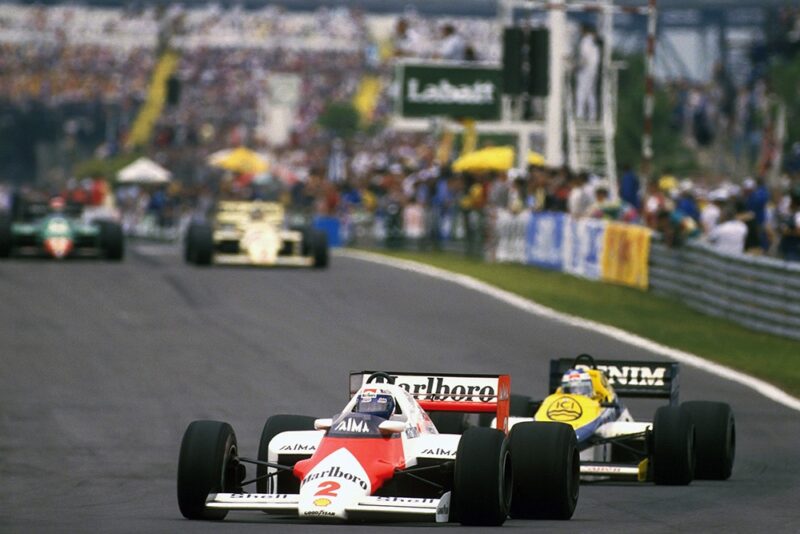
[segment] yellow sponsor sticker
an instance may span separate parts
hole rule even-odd
[[[313,501],[313,505],[320,507],[325,507],[331,504],[331,500],[326,498],[318,498]]]

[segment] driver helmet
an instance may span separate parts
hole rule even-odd
[[[395,401],[392,395],[373,391],[363,391],[358,397],[354,408],[354,412],[373,415],[387,419],[389,419],[394,412],[395,408]]]
[[[570,369],[564,373],[561,383],[562,390],[564,393],[568,393],[592,397],[594,392],[591,377],[585,370],[575,369]]]
[[[50,209],[54,212],[61,213],[65,208],[65,202],[63,198],[59,196],[51,198],[49,205]]]

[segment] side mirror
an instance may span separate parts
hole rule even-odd
[[[314,428],[317,430],[328,430],[332,425],[332,418],[323,418],[321,419],[316,419],[314,422]]]
[[[401,421],[395,421],[387,420],[380,423],[378,428],[381,433],[385,435],[390,435],[394,433],[399,433],[404,431],[406,426],[405,422]]]

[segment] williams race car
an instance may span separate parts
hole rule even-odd
[[[289,229],[284,227],[285,215],[283,206],[279,203],[258,201],[220,201],[210,222],[192,222],[188,228],[184,241],[186,262],[198,265],[221,264],[235,265],[327,267],[329,260],[327,233],[311,228],[301,228]]]
[[[550,373],[550,395],[540,402],[514,395],[510,426],[526,421],[567,423],[576,434],[581,460],[580,474],[584,479],[595,480],[602,478],[647,481],[668,485],[687,485],[694,479],[727,480],[731,475],[735,454],[736,432],[734,415],[729,405],[721,402],[693,401],[678,404],[678,381],[679,367],[677,363],[610,360],[595,360],[589,355],[583,354],[574,359],[551,360]],[[652,422],[636,422],[620,397],[669,398],[669,405],[657,408]]]
[[[56,197],[48,203],[26,201],[18,211],[18,215],[14,220],[0,216],[0,259],[12,256],[33,256],[59,259],[79,257],[99,257],[114,261],[122,260],[124,255],[124,239],[121,227],[118,223],[110,220],[97,220],[86,222],[81,220],[81,207],[76,205],[66,205],[62,198]]]
[[[494,414],[502,429],[507,428],[510,379],[507,375],[428,375],[363,371],[350,374],[352,400],[333,418],[316,419],[306,416],[276,415],[266,419],[256,459],[241,456],[233,429],[226,422],[196,421],[188,426],[181,445],[177,481],[178,507],[185,518],[201,520],[220,520],[231,510],[252,510],[324,521],[403,520],[438,522],[456,521],[468,525],[501,525],[507,517],[570,519],[577,502],[579,487],[579,460],[574,431],[566,424],[519,422],[507,437],[505,430],[473,426],[462,434],[440,434],[425,410]],[[256,466],[255,476],[247,477],[245,464]]]

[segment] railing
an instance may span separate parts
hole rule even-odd
[[[655,292],[675,296],[691,307],[703,313],[728,319],[752,329],[800,340],[800,265],[769,258],[742,255],[732,256],[719,253],[701,244],[694,243],[678,249],[671,249],[660,243],[652,243],[650,257],[650,288]]]

